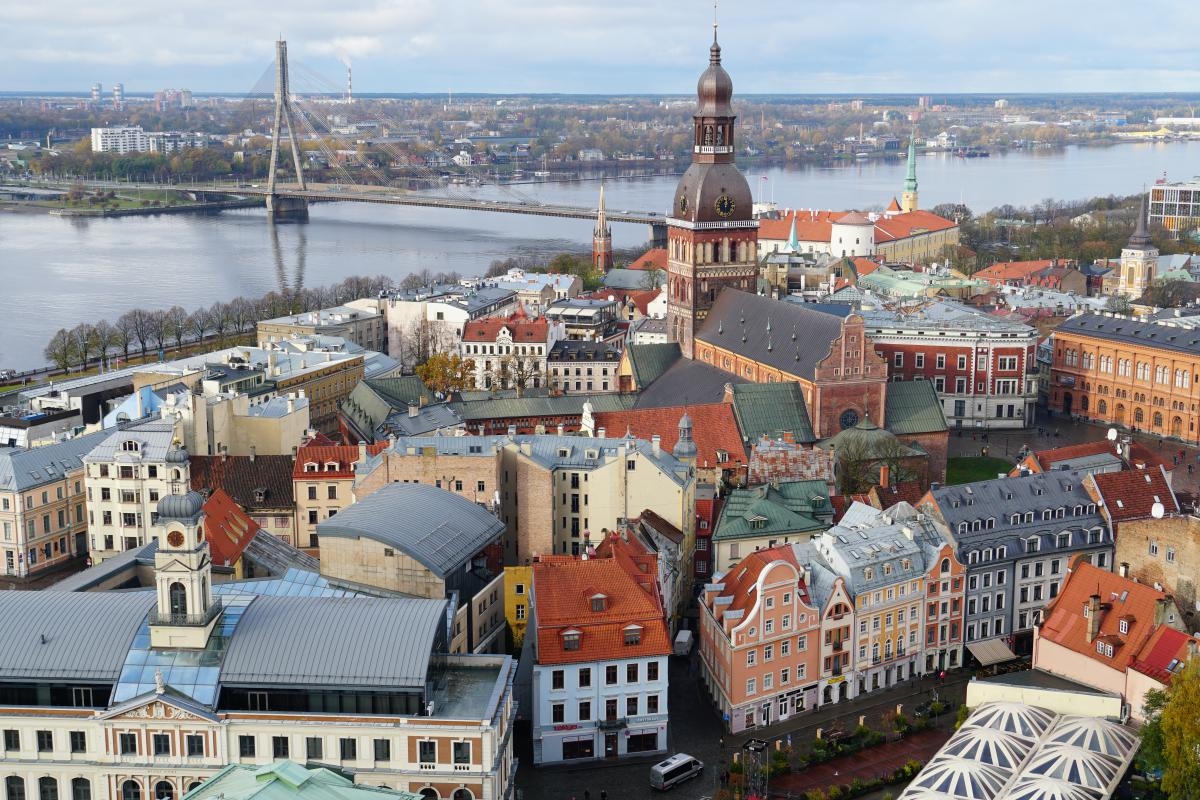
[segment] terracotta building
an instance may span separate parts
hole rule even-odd
[[[1200,327],[1194,318],[1176,318],[1141,323],[1115,314],[1082,314],[1068,319],[1055,330],[1048,406],[1054,411],[1177,438],[1189,442],[1200,441]]]

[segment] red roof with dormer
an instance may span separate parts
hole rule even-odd
[[[632,574],[617,558],[578,558],[566,556],[543,556],[532,565],[534,601],[536,605],[536,662],[542,665],[591,662],[670,655],[671,643],[662,605],[656,586],[657,566],[644,572],[637,568]],[[567,649],[570,641],[577,641],[577,647]],[[635,642],[627,635],[635,632]]]
[[[1163,684],[1169,683],[1171,676],[1179,670],[1187,659],[1194,640],[1184,632],[1165,626],[1159,626],[1129,667],[1134,670],[1153,678]]]
[[[359,446],[343,445],[323,445],[309,444],[298,448],[293,471],[293,478],[354,478],[354,465],[361,457]],[[367,445],[367,453],[373,457],[388,447],[387,441]]]
[[[1115,522],[1151,518],[1154,503],[1161,503],[1166,513],[1178,513],[1180,509],[1174,494],[1161,468],[1127,470],[1119,472],[1093,474],[1091,477],[1104,501],[1104,505],[1110,519]]]
[[[874,231],[874,240],[876,245],[885,244],[889,242],[927,233],[947,230],[957,227],[957,223],[928,211],[916,210],[887,217],[881,217],[875,220]]]
[[[221,488],[216,488],[203,505],[204,515],[203,527],[205,537],[209,545],[212,563],[217,566],[233,566],[240,560],[245,549],[260,529],[259,525],[237,505],[233,498]]]
[[[463,326],[463,342],[477,342],[494,343],[499,337],[502,330],[508,330],[514,343],[547,343],[549,336],[549,325],[544,318],[530,319],[522,306],[517,312],[506,318],[485,318],[469,321]]]
[[[973,273],[972,277],[987,281],[994,284],[1002,284],[1026,281],[1035,273],[1055,265],[1056,261],[1047,259],[1039,260],[997,263]]]
[[[709,467],[720,464],[729,469],[748,462],[745,444],[735,418],[732,403],[712,403],[711,404],[622,410],[594,413],[596,428],[604,427],[609,437],[623,436],[630,431],[636,437],[650,441],[655,434],[661,437],[661,448],[671,453],[679,439],[679,422],[685,412],[691,417],[693,425],[693,439],[697,448],[696,466]],[[719,454],[724,454],[724,461]]]

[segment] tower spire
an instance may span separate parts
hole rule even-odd
[[[800,248],[796,226],[796,215],[793,214],[790,228],[789,237],[786,245],[789,251],[796,253],[800,253]]]
[[[714,0],[713,31],[713,43],[710,49],[710,66],[719,66],[721,63],[721,50],[718,41],[718,19],[717,15],[718,7],[718,1]]]
[[[1141,199],[1138,216],[1136,222],[1135,230],[1129,240],[1128,245],[1129,249],[1148,249],[1152,243],[1146,226],[1147,216],[1147,205],[1145,192],[1143,193]]]
[[[916,173],[915,127],[910,135],[907,163],[907,174],[901,201],[901,210],[905,213],[917,210],[918,204],[918,183]]]
[[[593,237],[593,269],[598,272],[605,273],[613,267],[611,228],[607,222],[604,192],[604,184],[602,180],[600,187],[597,216]]]

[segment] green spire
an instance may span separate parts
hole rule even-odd
[[[793,215],[791,223],[790,233],[786,245],[789,250],[794,253],[799,253],[800,251],[796,227],[796,216]]]
[[[906,192],[916,192],[918,188],[918,184],[916,174],[916,159],[915,130],[910,137],[908,152],[907,169],[907,175],[904,188]]]

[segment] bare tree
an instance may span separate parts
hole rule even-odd
[[[68,372],[70,367],[76,360],[76,347],[74,338],[69,331],[64,328],[56,332],[46,347],[43,354],[45,358],[51,362],[61,371]]]
[[[141,354],[145,357],[150,339],[150,324],[149,313],[144,309],[136,308],[121,316],[118,325],[127,326],[132,332],[133,336],[138,342]]]
[[[168,309],[164,312],[166,319],[170,336],[174,341],[176,350],[182,351],[184,343],[187,337],[187,324],[188,312],[180,306],[176,305]]]
[[[208,311],[210,326],[217,339],[218,345],[222,347],[225,345],[225,336],[231,325],[228,304],[220,302],[215,302]]]
[[[194,340],[198,342],[203,341],[206,335],[211,329],[211,324],[209,314],[206,309],[200,308],[190,314],[187,320],[187,329]]]
[[[79,366],[85,370],[96,349],[95,327],[87,323],[81,323],[71,330],[70,334],[75,343],[75,353]]]
[[[238,297],[228,303],[229,318],[233,331],[240,335],[253,330],[257,321],[253,304],[244,297]]]
[[[538,359],[534,357],[526,357],[510,355],[505,355],[494,362],[495,365],[487,374],[493,387],[503,389],[512,388],[516,390],[517,397],[521,397],[526,389],[540,387],[544,380],[545,374]]]
[[[162,353],[165,349],[166,343],[170,335],[170,323],[166,311],[162,310],[156,310],[148,313],[148,324],[150,337],[154,342],[157,349]]]
[[[115,328],[106,320],[100,320],[93,328],[94,339],[97,353],[105,368],[108,368],[109,355],[111,350],[118,345],[118,334]]]
[[[453,350],[454,338],[446,322],[421,318],[413,321],[404,331],[401,344],[401,357],[404,364],[414,366],[425,363],[432,355]]]
[[[120,349],[123,360],[128,361],[131,347],[135,337],[133,325],[130,313],[122,314],[113,325],[114,337],[114,347]]]

